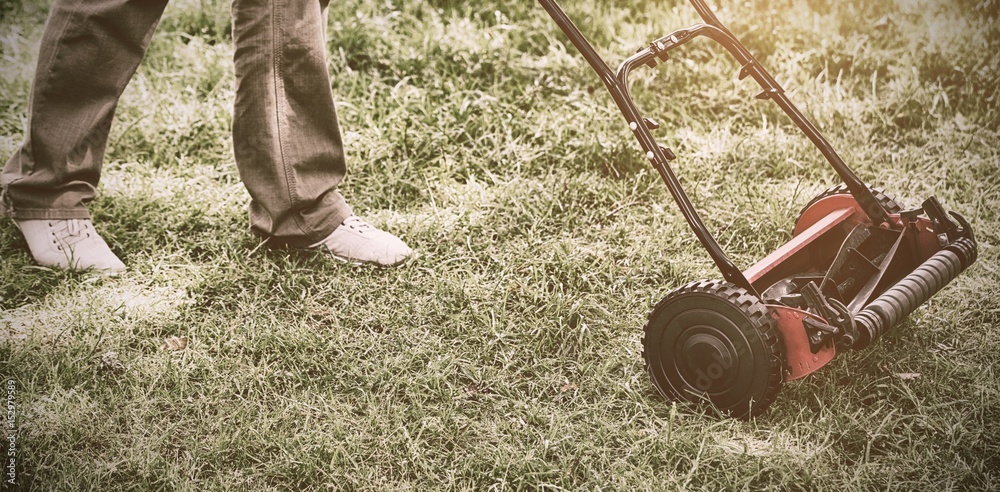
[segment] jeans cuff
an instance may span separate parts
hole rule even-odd
[[[20,209],[13,207],[7,202],[1,207],[3,215],[11,218],[15,220],[51,220],[82,219],[91,219],[88,209]]]

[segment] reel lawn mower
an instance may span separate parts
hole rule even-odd
[[[722,273],[723,280],[705,280],[687,284],[669,293],[653,309],[643,332],[643,357],[655,388],[669,399],[711,403],[722,412],[741,419],[760,414],[773,402],[782,383],[807,376],[832,360],[838,351],[866,348],[971,265],[977,257],[977,247],[970,224],[956,212],[946,212],[936,197],[927,198],[918,209],[906,209],[883,190],[869,187],[854,174],[815,127],[789,100],[781,87],[702,0],[689,0],[704,22],[663,36],[629,57],[613,72],[554,0],[538,0],[604,82],[649,161],[663,179],[688,224]],[[734,265],[705,226],[670,167],[675,155],[670,149],[657,143],[651,133],[660,125],[642,115],[629,94],[628,75],[642,66],[656,67],[672,50],[703,36],[722,46],[740,64],[739,79],[751,77],[763,90],[756,98],[775,102],[822,153],[844,183],[813,198],[796,219],[792,239],[743,272]]]

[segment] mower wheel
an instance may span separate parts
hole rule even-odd
[[[656,305],[649,316],[643,339],[643,356],[654,385],[668,399],[698,402],[709,401],[723,412],[739,418],[748,418],[760,413],[774,401],[783,379],[784,345],[774,321],[763,303],[744,289],[723,281],[700,281],[677,288]]]
[[[904,206],[896,200],[894,196],[886,191],[882,188],[872,187],[868,186],[873,193],[878,203],[884,208],[887,213],[893,214],[898,213],[904,210]],[[824,191],[812,199],[806,206],[802,208],[796,221],[794,230],[798,230],[798,224],[805,212],[816,203],[821,200],[828,197],[838,195],[849,195],[851,194],[846,185],[842,183]]]

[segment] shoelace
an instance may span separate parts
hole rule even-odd
[[[62,220],[58,226],[55,221],[48,223],[52,237],[53,244],[57,244],[57,249],[62,250],[63,247],[72,246],[91,237],[89,221],[78,219]]]
[[[375,228],[357,216],[351,215],[343,221],[343,225],[348,227],[361,233],[374,229]]]

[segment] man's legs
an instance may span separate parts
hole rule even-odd
[[[402,241],[357,219],[336,189],[345,174],[343,150],[325,60],[325,0],[234,0],[234,39],[236,47],[237,98],[234,119],[234,140],[238,169],[252,197],[250,216],[254,231],[288,245],[321,249],[347,261],[388,265],[399,263],[412,253]],[[22,230],[36,260],[45,266],[123,270],[124,266],[93,229],[85,204],[94,198],[110,126],[119,97],[139,64],[167,0],[57,0],[47,22],[31,97],[27,133],[23,146],[9,161],[2,174],[3,193],[0,204]]]
[[[250,214],[251,227],[259,234],[272,238],[279,244],[323,249],[344,260],[389,265],[402,261],[413,253],[399,238],[369,226],[352,215],[351,209],[336,189],[346,172],[344,151],[327,69],[325,38],[327,0],[233,0],[236,89],[233,132],[235,158],[242,179],[251,195]]]
[[[336,189],[346,173],[344,154],[325,57],[324,28],[326,20],[325,5],[317,0],[234,0],[233,5],[236,87],[233,133],[235,157],[242,178],[251,196],[250,217],[252,229],[279,242],[305,247],[327,236],[351,214],[351,209]]]
[[[124,0],[57,0],[52,7],[43,35],[35,77],[30,96],[25,140],[20,149],[11,157],[0,175],[0,208],[12,218],[25,235],[35,259],[42,265],[79,268],[124,269],[123,265],[94,230],[85,205],[94,198],[111,123],[118,100],[144,54],[167,0],[130,1]]]

